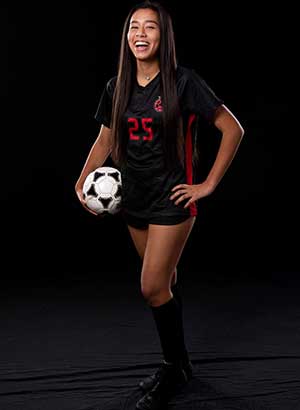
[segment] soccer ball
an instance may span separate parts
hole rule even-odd
[[[121,192],[122,184],[120,171],[112,167],[99,167],[89,174],[86,179],[83,186],[83,196],[88,207],[89,208],[98,214],[115,214],[121,210]]]

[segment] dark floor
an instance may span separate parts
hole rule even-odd
[[[6,281],[1,285],[1,325],[0,410],[134,410],[136,401],[142,395],[137,387],[138,381],[156,369],[162,359],[158,338],[149,308],[140,294],[138,275],[125,274],[117,278],[112,273],[97,277],[56,280]],[[277,273],[261,279],[259,275],[243,274],[229,278],[223,275],[195,272],[179,276],[184,305],[186,341],[195,370],[195,376],[186,389],[170,402],[168,409],[300,410],[300,282],[297,274]]]

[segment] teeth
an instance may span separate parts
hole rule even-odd
[[[146,42],[138,41],[134,44],[137,46],[141,45],[142,46],[146,46],[149,44]]]

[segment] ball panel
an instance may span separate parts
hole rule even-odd
[[[117,189],[114,193],[115,200],[119,200],[120,197],[121,199],[121,195],[122,189],[120,184],[117,184],[116,187]]]
[[[102,172],[95,170],[93,174],[93,181],[96,182],[100,177],[104,177],[105,176],[105,172]]]
[[[98,197],[98,192],[96,190],[95,184],[91,184],[86,191],[86,196],[97,197]]]
[[[113,180],[109,177],[106,176],[100,179],[95,183],[95,187],[99,195],[106,194],[111,194],[113,189],[114,184],[114,180]]]
[[[119,171],[117,172],[108,172],[108,175],[112,177],[116,182],[121,182],[121,175]]]
[[[97,213],[101,213],[103,210],[104,209],[102,204],[99,202],[98,198],[92,197],[87,197],[86,200],[86,205],[92,210]]]

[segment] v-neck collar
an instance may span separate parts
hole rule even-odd
[[[143,89],[145,89],[151,85],[160,75],[160,71],[144,86],[140,85],[138,82],[137,78],[135,76],[135,82],[138,87],[138,88]]]

